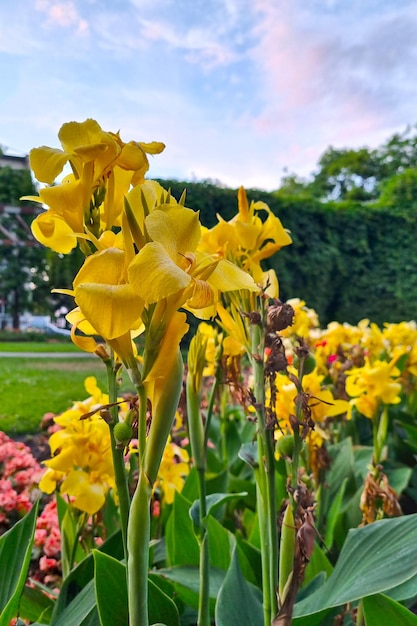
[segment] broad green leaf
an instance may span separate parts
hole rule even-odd
[[[417,597],[417,572],[412,577],[403,583],[387,591],[387,595],[393,599],[399,601],[404,601]]]
[[[236,535],[235,538],[237,546],[240,567],[245,579],[254,584],[262,588],[262,576],[261,553],[259,549],[244,539],[240,535]]]
[[[126,577],[126,568],[124,564],[110,556],[94,550],[93,553],[95,568],[95,592],[97,607],[100,619],[101,626],[125,626],[128,622],[128,601]]]
[[[216,626],[230,626],[233,624],[239,624],[239,626],[252,626],[263,623],[263,614],[262,595],[260,591],[245,580],[240,569],[238,559],[236,546],[232,555],[231,564],[219,593],[216,605],[215,615],[216,619]]]
[[[237,498],[241,498],[247,496],[247,492],[242,492],[240,493],[214,493],[206,496],[206,504],[207,516],[214,513],[214,511],[220,507],[226,502]],[[195,500],[192,505],[189,511],[190,516],[193,522],[195,529],[198,529],[200,526],[200,500]]]
[[[128,601],[125,565],[111,557],[95,550],[94,555],[95,567],[95,581],[96,597],[101,626],[126,626],[128,622]],[[179,626],[179,614],[175,604],[152,580],[148,580],[149,612],[150,623],[162,622],[170,626]]]
[[[151,624],[162,623],[167,626],[179,626],[180,623],[178,610],[173,600],[160,589],[160,587],[151,580],[148,580],[149,608],[149,618]]]
[[[49,624],[50,622],[55,601],[46,595],[40,587],[30,587],[26,585],[24,588],[20,601],[19,608],[19,615],[21,618],[31,622],[31,623],[37,621]]]
[[[182,566],[157,570],[158,576],[168,579],[174,583],[178,597],[186,604],[190,606],[194,609],[198,609],[200,582],[199,575],[199,568],[196,566],[192,567]],[[213,567],[210,571],[209,589],[210,603],[210,610],[214,612],[214,606],[225,576],[225,572]]]
[[[366,622],[366,626],[391,626],[395,625],[408,626],[417,626],[417,616],[399,603],[383,594],[378,594],[363,598],[363,609]]]
[[[96,607],[96,603],[94,587],[94,581],[92,578],[86,585],[65,608],[56,618],[54,616],[51,622],[51,626],[79,626],[88,620],[88,624],[95,624],[100,625],[100,623]]]
[[[342,483],[336,495],[333,500],[328,512],[326,522],[326,530],[324,540],[326,547],[330,550],[333,544],[334,538],[334,532],[338,518],[340,514],[344,495],[348,480],[349,479],[345,478]]]
[[[371,465],[374,452],[373,446],[354,446],[353,450],[354,464],[354,468],[355,476],[358,478],[360,482],[363,482],[369,471],[369,466]]]
[[[241,459],[251,467],[254,469],[257,469],[259,465],[258,458],[258,448],[257,443],[255,440],[254,442],[246,443],[242,445],[239,451],[238,455],[240,459]]]
[[[166,537],[167,559],[169,564],[178,566],[185,565],[199,565],[199,546],[194,533],[192,521],[189,514],[191,503],[180,493],[176,491],[171,514],[166,527]]]
[[[334,497],[345,478],[352,478],[354,470],[354,457],[351,439],[347,438],[336,444],[329,446],[329,452],[332,458],[332,462],[329,469],[326,473],[326,484],[329,486],[328,491],[330,497],[330,501]]]
[[[367,526],[349,531],[333,573],[320,589],[304,600],[297,603],[295,607],[294,616],[302,616],[315,613],[326,608],[338,606],[377,593],[385,592],[412,578],[417,573],[417,514],[408,516],[383,520]]]
[[[225,571],[228,569],[230,562],[230,543],[232,535],[227,529],[222,526],[220,522],[210,515],[207,521],[207,526],[209,545],[209,558],[211,567],[214,567]]]
[[[406,423],[407,422],[399,421],[398,423],[405,432],[406,436],[404,440],[409,446],[413,451],[417,453],[417,427]]]
[[[58,620],[60,614],[64,611],[66,606],[73,600],[94,576],[94,559],[91,552],[84,560],[75,567],[64,581],[57,599],[54,609],[51,623],[55,624]],[[100,546],[99,551],[110,555],[119,560],[123,557],[123,549],[121,532],[119,531],[110,537]]]
[[[38,510],[37,502],[28,513],[8,531],[4,535],[0,537],[0,561],[1,565],[0,588],[0,626],[9,626],[11,619],[17,615],[20,598],[23,591],[29,567]]]
[[[247,492],[247,496],[241,499],[245,507],[250,509],[255,510],[256,506],[256,485],[253,479],[253,475],[251,475],[251,480],[244,478],[239,478],[229,473],[228,488],[228,492]],[[281,501],[279,497],[276,501]]]
[[[394,469],[387,469],[386,472],[389,482],[391,488],[395,490],[397,494],[401,494],[405,490],[409,483],[412,473],[412,468],[408,467],[399,467]]]

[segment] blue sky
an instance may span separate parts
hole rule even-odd
[[[120,131],[123,140],[164,141],[167,150],[151,160],[150,177],[217,180],[226,185],[276,189],[285,171],[307,177],[315,168],[319,157],[327,147],[376,147],[395,132],[417,122],[417,1],[405,0],[1,0],[0,9],[0,144],[11,152],[24,153],[39,145],[58,146],[57,131],[63,122],[94,117],[105,130]]]

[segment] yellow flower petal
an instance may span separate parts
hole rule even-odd
[[[162,152],[165,148],[165,144],[161,142],[157,142],[155,141],[153,142],[147,143],[143,142],[139,142],[139,144],[144,151],[149,154],[158,154]]]
[[[75,290],[75,300],[87,319],[92,322],[100,335],[107,340],[114,339],[123,335],[138,325],[143,308],[143,300],[137,295],[129,284],[117,285],[105,285],[101,283],[82,283]]]
[[[160,243],[154,242],[150,242],[143,248],[130,264],[128,271],[129,280],[136,292],[140,293],[146,304],[151,304],[178,292],[188,286],[191,281],[191,277],[184,271],[175,264],[165,249]]]
[[[252,291],[259,291],[259,287],[255,283],[252,277],[246,272],[227,260],[222,259],[217,264],[214,270],[209,277],[208,282],[213,285],[222,292],[244,289]]]
[[[55,214],[52,212],[48,211],[37,216],[31,225],[32,232],[35,238],[41,243],[58,253],[65,254],[69,253],[77,244],[77,240],[72,230],[61,216]]]
[[[190,209],[180,206],[166,210],[155,210],[145,219],[146,227],[152,240],[163,245],[170,255],[173,260],[180,264],[180,259],[176,257],[178,254],[183,255],[196,249],[201,237],[201,233],[198,213]]]
[[[61,172],[65,164],[68,160],[68,155],[61,150],[52,148],[45,146],[32,149],[29,154],[30,166],[37,180],[44,183],[52,184]]]
[[[71,472],[61,485],[61,492],[72,496],[75,498],[73,503],[75,507],[91,515],[100,510],[104,504],[106,490],[104,484],[98,483],[90,482],[88,473],[79,470]]]

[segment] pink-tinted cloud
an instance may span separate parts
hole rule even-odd
[[[44,13],[46,17],[46,20],[43,25],[48,28],[56,26],[64,28],[74,28],[78,34],[86,34],[89,29],[88,22],[80,16],[75,4],[70,0],[36,0],[35,8],[40,12]]]

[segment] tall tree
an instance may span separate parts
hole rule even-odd
[[[16,169],[7,166],[0,168],[0,203],[1,207],[0,220],[0,293],[3,307],[12,317],[14,329],[19,329],[19,317],[23,310],[37,310],[44,313],[48,311],[47,295],[49,291],[49,280],[48,276],[45,250],[35,241],[31,233],[30,224],[37,209],[29,208],[27,203],[20,202],[19,198],[24,195],[34,195],[36,192],[29,169]]]
[[[330,146],[319,159],[318,169],[310,186],[310,190],[313,195],[320,198],[337,200],[352,199],[363,201],[375,198],[377,194],[377,186],[379,171],[379,163],[374,152],[367,148],[353,149],[336,149]]]

